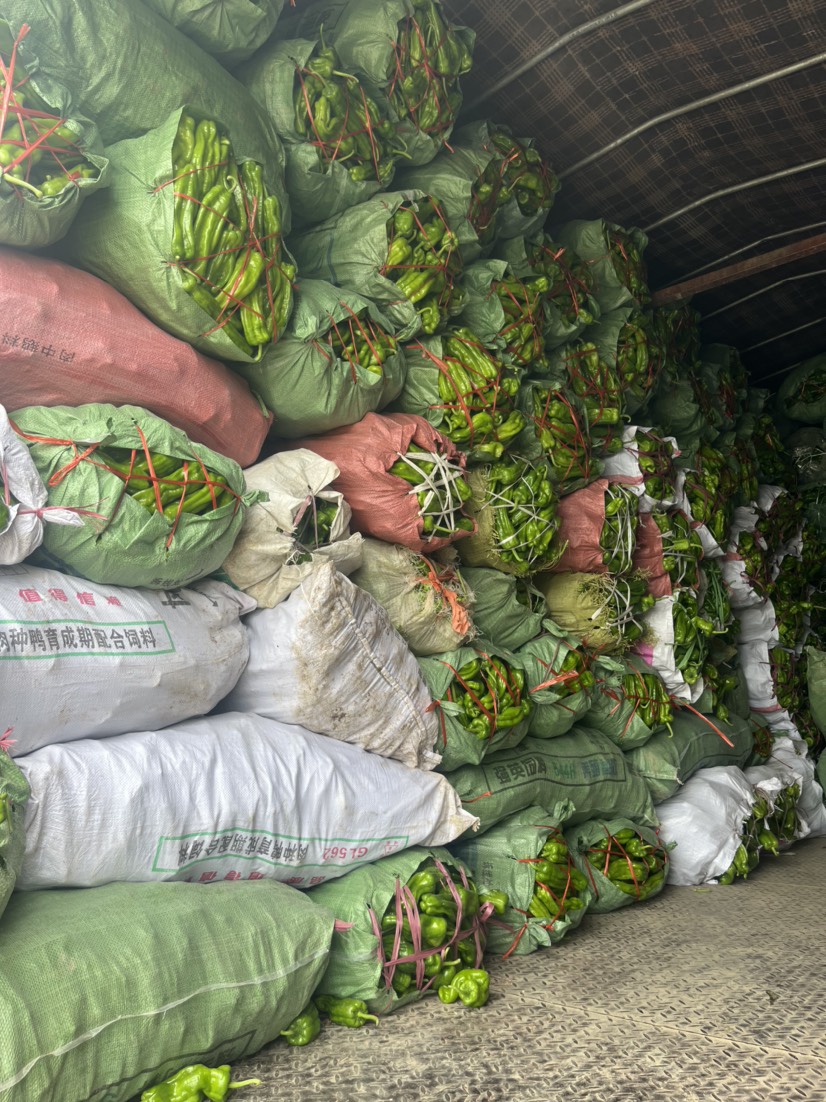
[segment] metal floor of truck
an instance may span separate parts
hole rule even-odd
[[[258,1076],[264,1084],[237,1093],[242,1102],[620,1102],[826,1102],[826,838],[803,841],[777,859],[766,859],[746,883],[701,889],[669,887],[656,900],[604,916],[587,916],[578,930],[551,949],[491,965],[491,999],[483,1010],[469,1010],[428,1000],[358,1031],[326,1025],[319,1039],[304,1049],[276,1043],[232,1070],[236,1079]]]

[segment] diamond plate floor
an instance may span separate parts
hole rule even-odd
[[[826,839],[814,839],[765,864],[745,883],[725,888],[667,888],[657,900],[610,915],[586,917],[580,929],[555,948],[491,966],[493,993],[486,1009],[470,1011],[429,1000],[383,1020],[378,1027],[352,1031],[327,1025],[318,1040],[303,1050],[276,1043],[234,1070],[235,1078],[260,1077],[265,1085],[238,1093],[239,1102],[349,1102],[718,1102],[826,1102],[826,952]]]

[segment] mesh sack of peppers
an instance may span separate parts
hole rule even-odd
[[[487,260],[471,265],[465,272],[463,282],[467,295],[467,302],[462,312],[461,320],[487,344],[500,349],[510,363],[527,372],[546,373],[548,366],[544,343],[545,299],[551,282],[544,276],[523,279],[516,276],[503,260]]]
[[[375,301],[393,324],[400,339],[407,340],[420,331],[431,336],[461,310],[465,295],[457,283],[463,269],[456,237],[449,228],[443,210],[435,199],[417,192],[383,193],[291,238],[290,243],[304,277],[322,279],[356,291]]]
[[[646,783],[656,805],[668,799],[699,770],[717,766],[741,766],[748,760],[753,748],[751,721],[733,713],[726,725],[715,721],[715,717],[698,715],[686,709],[676,711],[670,730],[661,730],[643,745],[627,752],[628,761],[635,771]]]
[[[685,513],[676,509],[668,512],[656,511],[641,515],[637,535],[637,543],[633,558],[634,568],[643,571],[648,577],[649,591],[657,598],[670,596],[674,591],[682,587],[698,587],[700,580],[700,564],[704,554],[700,538]]]
[[[773,609],[779,644],[790,649],[799,649],[803,644],[811,624],[811,613],[814,601],[820,600],[818,595],[813,594],[807,580],[802,561],[791,556],[785,556],[771,588],[771,605]]]
[[[404,386],[392,408],[422,416],[467,455],[469,463],[488,463],[501,458],[525,426],[525,417],[515,408],[519,385],[518,375],[498,354],[485,346],[473,330],[463,327],[449,327],[441,336],[427,338],[405,346],[407,370]]]
[[[516,812],[534,805],[549,809],[562,800],[570,800],[576,808],[569,821],[574,824],[593,818],[613,818],[624,814],[637,823],[656,826],[656,816],[647,784],[630,765],[626,754],[601,733],[587,726],[587,715],[584,723],[577,724],[566,734],[554,739],[527,738],[517,747],[492,753],[478,765],[461,766],[447,774],[448,781],[460,796],[463,806],[479,819],[478,836]],[[463,838],[477,836],[466,830]]]
[[[495,639],[498,645],[513,650],[518,649],[540,633],[547,613],[544,597],[528,578],[515,576],[490,567],[470,567],[462,565],[461,576],[473,593],[473,619],[478,632],[486,638]]]
[[[51,244],[63,237],[76,215],[84,198],[107,183],[108,164],[96,126],[74,112],[68,90],[40,70],[37,61],[26,47],[27,25],[15,37],[8,23],[0,19],[0,243],[33,248]]]
[[[601,659],[599,666],[601,676],[594,690],[587,720],[589,726],[601,732],[623,750],[630,750],[645,744],[654,734],[664,728],[669,730],[674,713],[671,697],[661,678],[640,660],[632,658],[612,660]]]
[[[289,212],[281,182],[266,178],[260,163],[245,158],[222,123],[197,116],[187,107],[177,110],[162,125],[139,138],[125,140],[109,147],[111,185],[98,202],[84,206],[62,248],[66,258],[111,283],[163,328],[205,352],[232,361],[255,362],[285,330],[293,304],[292,282],[296,271],[281,243]]]
[[[826,417],[826,353],[820,353],[804,362],[785,377],[779,389],[780,409],[791,420],[814,425],[821,425]]]
[[[548,568],[558,560],[561,548],[558,542],[558,499],[547,465],[543,460],[532,463],[522,458],[507,456],[489,466],[472,468],[466,477],[472,493],[467,503],[468,513],[477,522],[477,530],[457,547],[462,562],[471,566],[490,566],[509,574],[524,575]]]
[[[351,512],[341,493],[329,488],[339,472],[335,465],[305,448],[272,455],[244,471],[247,489],[261,493],[262,498],[248,507],[241,530],[221,568],[232,585],[252,596],[261,608],[272,608],[281,602],[324,562],[332,560],[339,574],[350,574],[362,561],[362,536],[350,531]]]
[[[352,525],[355,530],[390,543],[398,543],[415,551],[433,552],[476,531],[476,525],[467,508],[472,491],[465,478],[465,458],[446,437],[437,432],[422,418],[413,415],[368,413],[361,421],[320,436],[307,438],[297,443],[335,463],[340,472],[332,487],[342,493],[352,510]]]
[[[708,434],[707,423],[701,411],[689,380],[678,374],[671,363],[667,359],[658,381],[645,406],[641,418],[658,427],[660,432],[678,440],[683,464],[691,462]]]
[[[477,764],[494,750],[516,746],[527,734],[533,706],[526,683],[525,665],[517,655],[478,639],[473,646],[466,646],[454,651],[419,658],[420,669],[433,699],[439,722],[439,734],[434,749],[443,758],[438,771],[445,772],[465,764]]]
[[[487,995],[486,973],[480,970],[490,918],[495,909],[503,910],[507,900],[500,892],[488,900],[477,889],[465,865],[446,850],[413,847],[360,868],[308,891],[309,898],[333,913],[340,924],[348,927],[334,932],[328,965],[314,997],[321,1012],[343,1025],[362,1026],[368,1013],[381,1016],[434,993],[446,1004],[458,1000],[467,1005],[483,1005]],[[336,1007],[337,1000],[347,1000],[349,1007]],[[458,977],[468,971],[482,975]],[[464,990],[469,1002],[456,989]]]
[[[201,0],[149,0],[149,6],[204,50],[218,59],[223,66],[231,69],[248,58],[269,39],[283,10],[284,0],[212,0],[205,3]]]
[[[351,576],[352,581],[370,594],[386,611],[394,628],[399,632],[415,655],[421,656],[456,650],[469,638],[476,634],[473,618],[474,595],[466,580],[454,568],[401,546],[365,538],[362,547],[362,564]]]
[[[468,28],[449,23],[439,0],[390,0],[378,6],[371,0],[328,0],[303,7],[296,20],[298,34],[311,38],[322,28],[326,40],[334,47],[345,69],[359,76],[384,93],[398,119],[397,134],[412,164],[419,165],[430,162],[451,134],[462,100],[460,77],[471,70],[475,33]]]
[[[96,582],[161,589],[183,587],[217,570],[229,552],[241,528],[247,507],[258,496],[246,494],[243,473],[237,464],[202,445],[190,441],[184,433],[145,410],[131,406],[90,405],[77,407],[31,407],[15,412],[14,427],[26,444],[49,493],[49,507],[70,508],[83,517],[82,527],[46,525],[43,547],[68,571]]]
[[[661,435],[657,429],[628,424],[622,431],[623,450],[604,459],[604,473],[609,476],[624,476],[633,481],[637,488],[640,513],[647,513],[670,508],[678,504],[679,496],[677,490],[679,472],[674,459],[681,454],[674,437]]]
[[[517,655],[525,670],[527,691],[534,708],[530,717],[529,734],[534,737],[553,738],[567,733],[573,725],[589,712],[596,678],[591,668],[592,658],[581,650],[577,640],[563,631],[550,619],[545,619],[542,632],[520,648]]]
[[[606,574],[575,573],[539,574],[534,581],[544,594],[550,616],[561,627],[579,637],[586,646],[609,655],[622,654],[647,635],[644,613],[654,606],[655,599],[648,591],[645,575],[636,572],[623,577]]]
[[[587,338],[597,346],[601,359],[616,368],[616,375],[629,413],[634,414],[643,406],[654,389],[664,364],[664,354],[659,342],[659,334],[651,313],[635,309],[629,305],[604,313],[596,324],[589,328]]]
[[[317,223],[366,200],[392,182],[398,156],[404,154],[403,142],[397,140],[395,114],[384,96],[354,74],[346,72],[333,47],[324,43],[323,30],[321,40],[300,39],[271,41],[235,74],[270,116],[285,146],[287,186],[295,224]]]
[[[572,803],[563,800],[546,809],[536,805],[515,813],[479,838],[468,838],[450,847],[470,868],[482,888],[505,891],[509,902],[503,914],[492,916],[487,932],[487,951],[506,957],[526,954],[556,943],[579,925],[593,899],[593,893],[587,880],[575,865],[561,827],[574,810]]]
[[[233,365],[274,415],[272,434],[285,439],[322,433],[359,421],[366,413],[381,410],[401,393],[406,373],[405,351],[394,336],[392,324],[372,302],[355,292],[310,279],[297,283],[294,310],[286,331],[276,344],[267,349],[259,363]]]
[[[603,465],[592,443],[588,418],[580,400],[566,387],[556,388],[554,384],[528,379],[521,384],[518,403],[528,423],[513,448],[516,452],[532,459],[543,457],[547,460],[552,480],[561,494],[569,493],[597,479],[603,471]]]
[[[633,487],[618,481],[600,479],[590,485],[560,498],[558,507],[559,521],[558,544],[565,549],[551,569],[555,572],[625,575],[635,569],[634,558],[639,521],[638,498]]]
[[[506,238],[498,241],[494,249],[494,257],[506,261],[515,276],[527,282],[547,278],[549,286],[544,298],[544,339],[546,347],[550,349],[576,339],[584,329],[596,322],[600,315],[599,305],[592,294],[593,280],[590,266],[580,259],[573,250],[557,244],[546,234],[541,232],[530,236]]]
[[[557,230],[555,235],[561,245],[573,249],[577,256],[590,265],[593,279],[593,292],[603,314],[625,305],[646,307],[650,300],[645,263],[642,255],[649,239],[640,229],[624,229],[612,223],[598,219],[593,221],[576,220],[565,224]]]
[[[608,821],[593,820],[566,831],[566,838],[577,868],[588,880],[593,892],[589,910],[593,913],[608,913],[654,897],[662,891],[668,877],[669,853],[654,829],[635,824],[624,817]]]
[[[25,821],[28,800],[30,795],[30,787],[24,775],[8,753],[0,753],[0,918],[14,889],[17,878],[22,868],[26,844]]]
[[[615,454],[622,449],[622,424],[625,411],[625,401],[617,370],[602,358],[596,345],[588,340],[580,340],[555,349],[549,356],[550,375],[558,388],[572,392],[582,413],[593,450],[602,455]]]

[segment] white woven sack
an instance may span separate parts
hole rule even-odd
[[[92,886],[114,881],[276,879],[304,888],[345,874],[348,870],[413,845],[445,845],[479,822],[462,808],[459,797],[442,774],[419,771],[323,736],[257,716],[231,713],[192,720],[166,729],[46,747],[18,760],[32,791],[25,818],[26,849],[17,887],[23,890],[55,887]]]
[[[439,726],[430,695],[413,654],[374,598],[335,570],[333,563],[323,563],[315,569],[283,603],[251,614],[245,622],[250,635],[250,658],[245,670],[222,706],[229,711],[251,712],[358,745],[377,754],[396,759],[413,768],[431,769],[442,759],[433,749],[438,739]]]
[[[125,588],[99,584],[22,563],[0,568],[0,713],[0,728],[14,756],[26,754],[48,744],[120,734],[139,728],[162,726],[209,712],[232,687],[246,664],[250,645],[240,617],[255,607],[255,602],[225,584],[207,579],[182,590],[169,591]]]
[[[641,619],[650,634],[651,642],[641,642],[636,645],[635,651],[652,670],[657,673],[672,696],[693,704],[699,699],[704,690],[704,682],[702,676],[690,687],[676,667],[674,653],[674,628],[672,611],[675,598],[671,596],[658,599],[652,608],[642,615]]]
[[[757,604],[738,608],[733,611],[740,624],[740,628],[737,638],[740,644],[761,641],[772,647],[780,643],[774,606],[768,598]]]
[[[603,460],[603,473],[605,477],[623,476],[630,479],[629,488],[639,497],[639,513],[648,513],[678,506],[683,509],[683,499],[677,488],[676,481],[670,497],[659,499],[653,498],[646,492],[644,475],[639,464],[639,452],[634,440],[638,432],[647,433],[653,431],[651,427],[628,425],[623,430],[622,437],[623,449]],[[661,438],[672,445],[675,457],[681,454],[675,437],[665,436]]]
[[[286,598],[320,562],[332,561],[340,572],[348,574],[360,566],[362,561],[362,536],[349,530],[351,511],[342,494],[328,488],[340,473],[335,464],[306,449],[294,449],[270,457],[244,471],[247,488],[266,492],[269,498],[248,508],[242,529],[223,567],[232,582],[254,598],[262,608],[273,607]],[[338,504],[338,512],[333,523],[329,543],[308,553],[296,543],[293,533],[305,510],[311,507],[313,497]]]
[[[816,776],[814,763],[808,753],[806,743],[801,739],[786,737],[775,738],[770,761],[781,764],[794,774],[801,788],[801,795],[798,801],[797,810],[803,824],[812,836],[826,836],[826,805],[824,805],[824,792]]]
[[[658,805],[657,810],[660,822],[660,836],[664,845],[676,844],[670,852],[669,884],[689,886],[715,881],[731,864],[740,842],[742,825],[750,814],[755,798],[753,790],[741,769],[729,766],[701,769],[689,779],[676,795]]]

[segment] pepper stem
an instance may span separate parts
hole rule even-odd
[[[249,1079],[241,1082],[230,1082],[228,1085],[228,1089],[236,1090],[251,1085],[261,1085],[262,1081],[259,1079]]]

